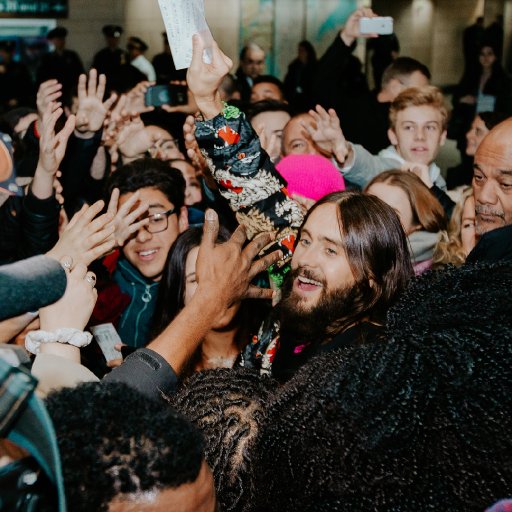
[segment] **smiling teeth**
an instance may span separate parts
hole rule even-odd
[[[322,284],[320,282],[300,276],[299,279],[302,282],[308,284],[312,284],[318,286],[322,286]]]
[[[147,251],[143,251],[139,253],[141,257],[142,256],[148,256],[153,254],[157,252],[157,250],[149,250]]]

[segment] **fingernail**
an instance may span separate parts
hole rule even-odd
[[[205,214],[205,219],[208,221],[214,221],[216,216],[214,210],[210,209],[208,209]]]

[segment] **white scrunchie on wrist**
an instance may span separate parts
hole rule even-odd
[[[41,343],[57,343],[69,344],[80,348],[89,345],[92,339],[92,334],[86,331],[72,328],[60,328],[53,332],[49,332],[41,330],[31,331],[25,336],[25,347],[31,354],[38,354],[40,351],[40,347]]]

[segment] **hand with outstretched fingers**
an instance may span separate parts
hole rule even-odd
[[[274,235],[270,233],[260,234],[244,247],[247,240],[246,232],[244,226],[239,226],[227,242],[220,244],[216,244],[219,228],[218,216],[214,210],[206,210],[203,237],[199,250],[196,268],[198,287],[197,293],[213,294],[219,308],[226,310],[235,303],[245,298],[252,298],[271,299],[273,294],[272,290],[260,288],[250,284],[255,276],[264,271],[282,257],[281,251],[276,251],[259,259],[256,259],[259,254],[272,240]]]
[[[106,77],[103,73],[98,77],[96,69],[90,69],[88,80],[85,74],[80,75],[78,85],[78,109],[76,115],[76,131],[83,136],[92,137],[96,132],[102,128],[108,113],[117,98],[116,94],[112,94],[109,99],[103,101],[106,84]]]
[[[49,104],[56,102],[62,95],[62,85],[56,79],[52,79],[42,83],[39,87],[36,98],[36,103],[40,122],[42,122],[43,116],[47,109]],[[57,104],[60,106],[60,103]]]
[[[147,213],[149,206],[147,203],[136,204],[140,201],[140,191],[136,191],[120,208],[118,208],[120,192],[116,187],[112,193],[107,210],[113,217],[112,223],[115,229],[114,233],[111,235],[115,242],[116,246],[122,247],[128,239],[142,227],[148,225],[149,218],[140,218]]]
[[[75,116],[71,116],[67,119],[63,129],[57,135],[55,132],[55,126],[58,119],[63,113],[63,109],[59,107],[57,103],[49,103],[46,108],[43,117],[40,134],[39,151],[39,158],[37,168],[48,175],[55,176],[64,157],[69,138],[75,126]]]
[[[307,123],[301,123],[317,146],[329,156],[334,156],[339,163],[343,163],[346,159],[349,153],[350,148],[341,129],[340,121],[334,109],[327,111],[318,104],[315,109],[310,110],[309,113],[315,121],[315,125],[311,125]]]
[[[110,212],[97,216],[102,210],[105,203],[101,200],[90,206],[84,205],[81,210],[74,215],[60,237],[58,243],[46,254],[59,261],[64,257],[71,257],[73,264],[81,263],[88,267],[92,262],[110,252],[115,247],[115,241],[113,235],[115,231],[114,218],[113,214]]]

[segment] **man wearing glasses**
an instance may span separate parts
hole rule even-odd
[[[184,205],[185,191],[185,181],[181,173],[176,169],[171,168],[169,164],[152,158],[144,158],[129,163],[114,173],[108,182],[107,192],[109,196],[116,187],[120,192],[119,209],[137,193],[138,201],[132,209],[143,203],[149,206],[147,216],[150,221],[131,236],[120,250],[106,257],[103,261],[103,275],[106,267],[109,275],[103,284],[98,278],[98,300],[91,319],[91,325],[109,322],[114,324],[123,342],[131,347],[143,347],[149,340],[151,324],[158,291],[158,284],[163,272],[169,250],[178,235],[188,227],[187,210]]]

